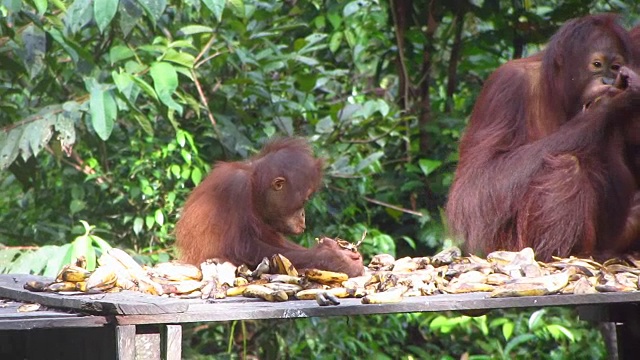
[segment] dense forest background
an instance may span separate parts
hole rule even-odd
[[[215,161],[240,159],[252,155],[272,136],[303,135],[328,163],[323,187],[307,207],[308,231],[296,240],[309,246],[320,234],[355,241],[367,230],[363,251],[366,263],[372,254],[429,255],[450,244],[443,225],[442,209],[457,161],[457,144],[478,93],[486,77],[504,61],[536,53],[565,20],[592,12],[618,12],[627,27],[639,22],[637,1],[423,0],[183,0],[0,0],[0,272],[54,273],[77,252],[99,253],[103,242],[132,251],[141,262],[151,263],[174,258],[172,230],[188,192],[206,175]],[[588,324],[578,321],[574,312],[565,308],[534,311],[497,311],[475,318],[454,314],[419,314],[194,325],[185,329],[185,357],[199,359],[210,358],[398,358],[487,359],[491,358],[596,359],[605,356],[600,334]]]

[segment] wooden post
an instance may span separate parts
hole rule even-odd
[[[162,354],[161,358],[164,360],[181,360],[182,330],[182,325],[163,325],[161,329],[161,348]]]
[[[136,325],[118,325],[115,330],[116,342],[116,358],[119,360],[135,360],[135,345]]]

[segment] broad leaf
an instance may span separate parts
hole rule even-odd
[[[19,141],[22,134],[22,127],[18,127],[20,128],[15,128],[6,133],[4,131],[0,131],[0,170],[8,168],[11,163],[17,158],[19,151]]]
[[[93,8],[92,4],[93,0],[75,0],[71,6],[70,6],[65,14],[64,19],[65,29],[67,33],[74,34],[91,21],[93,17]]]
[[[188,36],[201,33],[211,33],[215,30],[213,28],[201,25],[189,25],[182,28],[177,33],[184,36]],[[205,3],[207,2],[206,0]]]
[[[120,28],[124,35],[124,36],[128,36],[131,31],[143,14],[143,11],[140,7],[135,0],[121,0],[119,4],[119,24]]]
[[[204,4],[210,9],[216,18],[217,21],[220,22],[222,18],[222,14],[225,7],[226,1],[227,0],[203,0]]]
[[[154,88],[161,102],[168,106],[171,109],[178,111],[178,113],[182,114],[182,106],[175,101],[172,97],[172,95],[178,87],[178,78],[177,73],[173,66],[166,62],[155,62],[150,69],[150,74],[154,82]]]
[[[94,83],[90,90],[90,107],[91,121],[95,131],[101,139],[106,141],[112,132],[117,114],[117,108],[115,100],[111,92],[106,90],[99,83]]]
[[[119,3],[119,0],[95,0],[93,4],[94,6],[94,15],[95,21],[101,33],[103,33],[114,17],[117,11]]]
[[[24,49],[23,60],[25,67],[28,71],[31,79],[37,76],[44,68],[44,58],[46,50],[46,37],[45,32],[33,25],[29,25],[22,33],[22,38],[24,45]]]

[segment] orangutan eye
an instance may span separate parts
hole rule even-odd
[[[602,64],[600,61],[595,61],[591,64],[596,68],[601,68]]]
[[[613,71],[617,71],[616,72],[620,70],[621,66],[618,64],[614,64],[611,66],[611,70]]]

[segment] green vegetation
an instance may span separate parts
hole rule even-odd
[[[0,245],[0,272],[52,273],[78,250],[98,255],[108,245],[129,249],[145,262],[166,261],[174,256],[171,235],[179,210],[191,188],[200,182],[215,161],[236,159],[252,155],[271,136],[294,135],[306,136],[328,164],[324,187],[308,206],[309,231],[297,240],[306,245],[321,234],[356,241],[366,229],[365,255],[386,252],[399,256],[432,254],[447,244],[441,212],[457,161],[457,142],[484,79],[502,62],[535,52],[565,20],[590,12],[618,11],[629,25],[638,22],[636,2],[572,0],[561,1],[291,0],[26,0],[0,0]],[[496,311],[474,319],[456,314],[418,314],[215,324],[189,327],[184,331],[188,358],[259,356],[263,358],[431,358],[456,359],[467,353],[472,359],[499,358],[581,359],[602,358],[604,349],[599,334],[565,308],[537,311]]]

